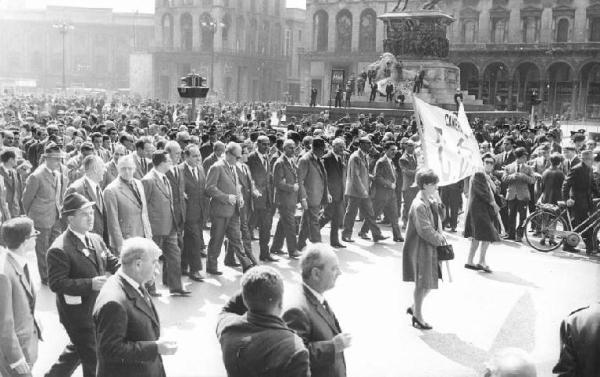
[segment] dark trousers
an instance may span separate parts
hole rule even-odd
[[[312,97],[310,102],[310,106],[313,107],[317,106],[316,105],[316,97]]]
[[[94,377],[96,374],[96,342],[93,328],[75,329],[65,326],[65,328],[70,339],[70,343],[65,348],[56,362],[45,375],[45,377],[62,377],[71,376],[81,363],[84,377]]]
[[[398,213],[396,203],[397,200],[394,194],[393,197],[388,200],[379,200],[375,199],[373,202],[374,217],[377,218],[379,214],[383,213],[386,219],[390,221],[392,228],[393,238],[396,239],[402,238],[401,231],[398,222]],[[366,220],[361,227],[361,233],[368,233],[368,228]]]
[[[418,192],[418,188],[414,187],[415,188],[409,188],[405,190],[403,190],[403,204],[404,202],[402,213],[402,221],[405,226],[408,222],[408,214],[413,201]]]
[[[296,229],[295,210],[295,206],[290,207],[284,206],[278,206],[279,214],[279,219],[271,248],[271,252],[277,250],[282,250],[284,238],[286,242],[288,253],[292,253],[297,251]]]
[[[322,216],[319,220],[319,224],[321,228],[327,224],[327,223],[331,222],[330,237],[330,244],[332,245],[339,244],[339,229],[342,224],[342,220],[344,216],[344,203],[342,199],[338,201],[333,201],[326,206]]]
[[[248,223],[249,218],[247,208],[245,205],[244,207],[240,208],[240,228],[242,247],[242,253],[249,259],[252,264],[257,265],[258,263],[252,251],[251,239],[251,235]],[[231,246],[231,243],[228,243],[226,253],[225,259],[225,263],[235,262],[234,254],[235,252],[234,247]],[[249,203],[250,201],[249,199],[244,202]]]
[[[181,274],[181,252],[178,245],[178,240],[176,231],[174,229],[170,235],[154,235],[152,239],[162,251],[163,261],[163,280],[169,288],[171,290],[182,289]]]
[[[575,206],[571,208],[572,224],[574,228],[585,221],[589,218],[591,208],[587,208],[579,206]],[[586,251],[590,252],[594,250],[593,227],[592,227],[581,235],[586,246]],[[585,228],[582,227],[579,231]]]
[[[335,106],[333,107],[342,107],[342,99],[337,97],[335,99]]]
[[[47,285],[48,283],[48,270],[46,256],[47,251],[54,240],[57,237],[62,233],[62,225],[58,219],[57,220],[52,228],[43,228],[35,227],[36,230],[40,232],[36,240],[35,250],[39,274],[41,279],[42,284]]]
[[[393,93],[386,93],[386,101],[389,102],[393,102]]]
[[[215,216],[211,218],[211,224],[210,239],[207,252],[207,271],[218,271],[218,260],[225,236],[227,236],[229,247],[233,247],[234,252],[240,261],[244,270],[250,266],[250,263],[242,252],[241,236],[239,210],[230,217],[220,217]]]
[[[253,212],[254,221],[258,230],[259,234],[259,238],[260,258],[265,258],[269,256],[269,247],[270,235],[272,226],[273,218],[273,213],[271,207],[265,208],[255,208]]]
[[[444,187],[441,191],[441,196],[442,202],[445,207],[445,214],[446,222],[452,229],[456,229],[458,221],[458,214],[462,204],[462,191],[450,188]]]
[[[375,91],[371,91],[370,95],[369,102],[371,102],[375,101],[377,92]]]
[[[360,207],[361,214],[364,216],[364,223],[365,229],[370,229],[373,237],[377,237],[381,236],[381,232],[375,221],[375,219],[372,202],[369,197],[363,198],[348,196],[348,202],[344,218],[344,229],[341,236],[351,238],[352,232],[356,216]]]
[[[351,107],[351,104],[350,97],[347,97],[345,101],[345,107]]]
[[[300,248],[306,245],[307,238],[313,243],[321,242],[321,238],[319,222],[319,218],[320,206],[310,206],[305,210],[303,212],[298,239],[298,244]]]
[[[205,248],[205,245],[203,237],[203,222],[201,218],[198,221],[186,222],[184,226],[182,257],[182,269],[189,267],[190,274],[197,272],[202,270],[201,250]]]
[[[527,215],[527,208],[528,200],[522,200],[514,199],[507,201],[508,211],[508,224],[507,233],[510,238],[515,238],[518,229],[519,236],[522,236],[522,228]],[[519,216],[519,222],[517,226],[516,221],[517,213]]]

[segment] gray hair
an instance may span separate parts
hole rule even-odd
[[[171,140],[169,140],[165,145],[164,149],[165,149],[166,152],[170,154],[177,150],[181,150],[180,144],[175,141]]]
[[[233,152],[239,149],[241,152],[241,148],[242,148],[239,143],[233,142],[229,142],[226,147],[225,149],[225,153],[232,154],[233,154]]]
[[[332,142],[332,146],[341,145],[345,147],[346,144],[344,139],[340,137],[336,137]]]
[[[123,241],[121,253],[120,257],[122,266],[130,266],[136,261],[143,258],[152,251],[156,252],[158,254],[160,253],[160,249],[155,242],[150,239],[146,238],[138,237],[133,237]]]
[[[325,255],[335,255],[331,250],[323,246],[314,245],[309,247],[308,247],[306,251],[301,258],[300,264],[301,268],[301,273],[303,281],[307,281],[310,277],[313,269],[316,268],[323,269],[325,262]]]

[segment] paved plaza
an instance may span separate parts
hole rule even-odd
[[[402,244],[393,243],[390,239],[378,244],[358,239],[346,249],[338,250],[342,272],[335,290],[325,293],[341,324],[342,330],[353,334],[353,345],[345,353],[349,377],[462,377],[481,376],[485,361],[496,351],[505,347],[519,347],[529,352],[535,359],[540,377],[551,376],[551,370],[559,355],[559,322],[573,310],[600,298],[600,260],[558,251],[547,254],[536,252],[519,243],[505,242],[490,246],[488,262],[495,273],[485,274],[464,269],[469,242],[456,234],[448,233],[448,239],[454,246],[457,259],[450,263],[452,282],[446,281],[426,299],[425,318],[435,328],[431,331],[421,331],[413,328],[404,310],[411,303],[413,285],[402,281]],[[155,300],[160,315],[163,337],[178,340],[179,349],[176,355],[164,357],[168,377],[207,377],[226,376],[215,332],[217,314],[230,295],[238,290],[241,272],[223,266],[224,275],[217,278],[210,277],[203,283],[190,282],[186,287],[193,291],[191,298],[169,297],[167,290],[162,290],[163,297]],[[45,341],[41,343],[40,358],[34,368],[34,376],[41,376],[57,358],[68,340],[57,316],[53,293],[45,287],[39,291],[37,309],[43,328]],[[286,289],[293,289],[300,281],[298,261],[291,261],[284,257],[272,265],[280,270],[287,282]],[[324,245],[328,244],[328,229],[323,229]],[[384,234],[391,235],[390,227],[383,227]],[[256,240],[253,244],[256,252],[259,246]]]

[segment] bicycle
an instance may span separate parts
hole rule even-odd
[[[598,207],[599,199],[593,199],[594,206],[595,210],[586,220],[574,227],[572,223],[572,218],[565,201],[558,201],[557,205],[545,203],[547,204],[537,204],[537,210],[527,217],[524,226],[524,233],[527,244],[538,251],[547,252],[557,249],[562,244],[573,248],[577,247],[583,239],[583,234],[591,229],[593,230],[593,235],[594,245],[598,245],[600,237],[600,207]]]

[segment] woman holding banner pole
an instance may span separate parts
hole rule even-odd
[[[483,171],[476,172],[471,178],[469,191],[467,212],[465,220],[464,233],[464,238],[471,238],[471,246],[467,262],[464,267],[471,270],[482,271],[488,273],[492,272],[486,262],[486,253],[490,243],[500,241],[499,231],[501,223],[499,219],[499,214],[500,208],[496,201],[499,191],[500,183],[493,175],[495,161],[494,157],[489,153],[485,153],[482,158],[484,165]],[[479,263],[474,265],[474,256],[480,246]]]
[[[438,187],[439,177],[430,169],[420,169],[416,174],[415,180],[419,190],[410,207],[405,242],[403,248],[403,281],[415,282],[414,299],[413,305],[407,309],[407,313],[412,316],[412,325],[416,328],[424,330],[433,329],[423,318],[422,308],[424,299],[431,290],[438,288],[438,280],[441,276],[441,270],[437,256],[437,247],[442,245],[446,242],[442,232],[441,222],[444,211],[442,203],[438,193]]]

